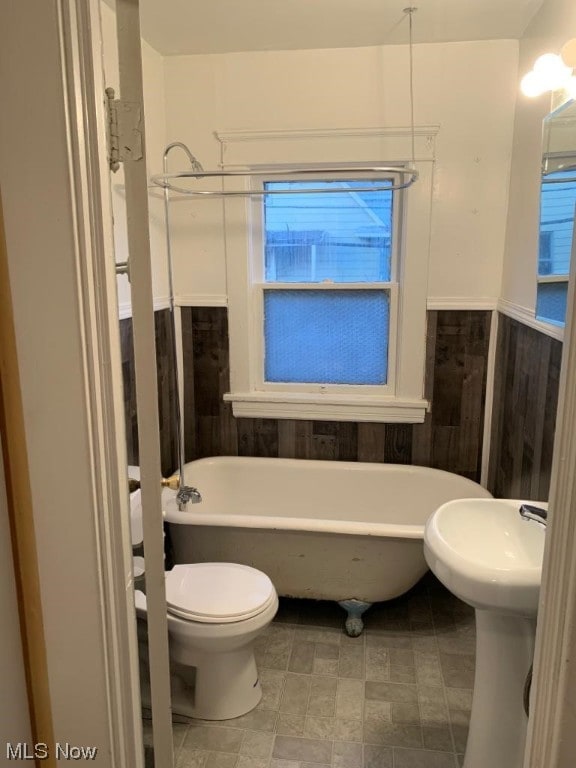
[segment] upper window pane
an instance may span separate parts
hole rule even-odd
[[[541,276],[550,275],[565,275],[569,274],[574,214],[576,199],[576,169],[564,171],[557,171],[548,174],[542,178],[541,197],[540,238],[538,274]]]
[[[270,282],[389,282],[391,273],[392,215],[393,191],[372,189],[392,185],[390,180],[357,179],[343,181],[265,182],[266,190],[286,190],[284,194],[267,195],[264,199],[265,256],[265,281]],[[325,189],[333,191],[306,194],[307,189]],[[305,190],[291,195],[288,190]]]

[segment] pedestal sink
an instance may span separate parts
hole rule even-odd
[[[464,768],[522,768],[527,724],[523,703],[525,679],[532,663],[545,533],[545,526],[536,521],[524,519],[519,512],[521,505],[527,504],[546,509],[545,503],[494,499],[463,499],[445,503],[430,518],[425,528],[424,551],[428,565],[439,580],[455,595],[476,609],[476,668],[471,718]]]

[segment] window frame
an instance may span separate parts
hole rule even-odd
[[[249,225],[261,233],[257,243],[253,241],[254,277],[252,292],[254,322],[254,363],[253,380],[256,391],[265,392],[287,392],[315,394],[324,396],[328,394],[341,394],[371,396],[395,396],[396,354],[399,286],[398,281],[401,241],[403,198],[402,191],[392,192],[392,237],[390,263],[390,280],[374,282],[286,282],[265,280],[265,264],[264,199],[259,197],[259,205],[252,207],[252,219]],[[360,385],[317,383],[270,382],[265,379],[264,294],[266,290],[307,290],[320,291],[341,290],[350,291],[367,290],[380,291],[389,295],[389,312],[387,382],[382,385]],[[319,172],[319,176],[311,181],[356,180],[393,182],[392,177],[383,178],[378,174],[362,172],[342,174],[330,174]],[[260,177],[253,180],[252,186],[260,191],[270,179]],[[296,176],[275,176],[272,181],[301,181]]]
[[[570,255],[568,259],[568,270],[564,272],[541,273],[541,245],[543,235],[550,235],[549,240],[555,234],[554,230],[543,230],[542,227],[548,224],[542,221],[542,212],[544,185],[546,184],[546,176],[563,170],[562,160],[572,160],[572,172],[576,176],[576,166],[573,162],[576,158],[576,151],[572,150],[553,152],[547,151],[543,152],[543,171],[540,186],[539,213],[539,234],[535,301],[534,316],[536,321],[563,329],[566,323],[565,318],[561,321],[539,314],[540,286],[553,283],[565,285],[567,292],[569,283]],[[571,248],[571,253],[574,253],[574,225]],[[557,168],[550,170],[550,164],[558,164]],[[572,220],[574,224],[576,210]]]
[[[400,211],[401,236],[395,273],[391,273],[391,300],[396,302],[397,329],[390,336],[388,391],[374,392],[379,385],[330,385],[263,383],[263,334],[261,292],[276,284],[263,282],[263,205],[261,196],[224,198],[225,242],[228,294],[230,353],[230,392],[223,397],[231,403],[235,417],[423,423],[428,405],[424,397],[424,380],[426,349],[426,309],[435,129],[426,129],[426,135],[418,136],[416,168],[420,175],[419,180],[402,194],[402,206],[395,200],[394,209]],[[264,169],[280,170],[292,165],[318,170],[318,181],[327,176],[323,168],[334,167],[334,156],[345,166],[405,164],[408,156],[409,136],[405,133],[375,131],[311,133],[310,142],[301,132],[294,139],[288,131],[281,136],[258,133],[259,142],[252,142],[250,134],[232,134],[238,143],[232,147],[227,142],[223,145],[222,166],[228,169],[248,168],[263,175],[245,177],[244,186],[247,192],[257,189],[266,179]],[[223,182],[224,191],[238,189],[238,180],[226,178]],[[376,283],[357,283],[353,286],[375,289]],[[361,167],[348,178],[359,178]],[[392,277],[399,286],[395,296]],[[347,284],[329,284],[335,289]],[[290,283],[289,288],[294,289],[298,284]]]

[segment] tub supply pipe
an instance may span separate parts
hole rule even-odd
[[[178,490],[179,486],[179,475],[175,474],[168,478],[161,478],[161,487],[166,488],[173,490]],[[128,482],[129,492],[132,493],[140,489],[141,487],[140,480],[129,477]]]
[[[161,478],[161,485],[163,488],[167,488],[171,490],[177,491],[180,486],[180,478],[179,474],[174,474],[168,478]]]

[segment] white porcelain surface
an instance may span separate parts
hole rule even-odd
[[[231,561],[250,565],[268,574],[279,594],[296,597],[341,601],[353,598],[369,603],[398,597],[414,586],[427,570],[422,543],[426,519],[442,504],[457,497],[491,497],[483,487],[458,475],[423,467],[371,463],[243,457],[211,457],[185,464],[185,482],[199,489],[203,500],[181,512],[170,502],[169,491],[164,496],[176,563]]]
[[[173,712],[187,716],[208,720],[224,720],[238,717],[255,708],[262,696],[254,655],[254,642],[270,623],[278,609],[278,599],[275,589],[266,575],[253,569],[228,563],[218,564],[206,563],[180,566],[175,576],[173,571],[166,574],[167,594],[171,591],[168,587],[170,582],[179,602],[210,612],[236,610],[249,607],[251,611],[240,619],[232,620],[226,613],[222,622],[215,621],[213,616],[202,615],[195,621],[192,616],[175,615],[169,610],[167,619],[170,644],[172,701]],[[136,612],[140,619],[147,619],[146,596],[138,589],[135,593]],[[249,590],[247,595],[242,594],[243,587]]]
[[[191,620],[213,623],[224,623],[237,621],[249,618],[262,612],[272,600],[275,595],[274,586],[266,574],[249,566],[233,563],[195,563],[175,566],[170,572],[166,573],[166,598],[169,612]]]
[[[545,534],[545,526],[533,520],[525,520],[519,513],[520,506],[526,502],[546,509],[545,503],[495,499],[460,499],[443,505],[434,513],[426,525],[424,539],[425,557],[432,571],[450,591],[476,609],[476,666],[472,708],[464,768],[522,768],[523,764],[527,725],[523,702],[525,680],[532,663]]]
[[[536,616],[538,603],[545,535],[545,528],[537,522],[523,519],[518,512],[522,503],[531,503],[546,508],[546,503],[496,499],[460,499],[443,504],[430,518],[425,529],[424,545],[425,557],[432,571],[451,592],[474,607],[530,617]]]
[[[143,524],[141,498],[141,490],[139,489],[130,494],[130,516],[131,538],[132,547],[137,547],[143,543]]]

